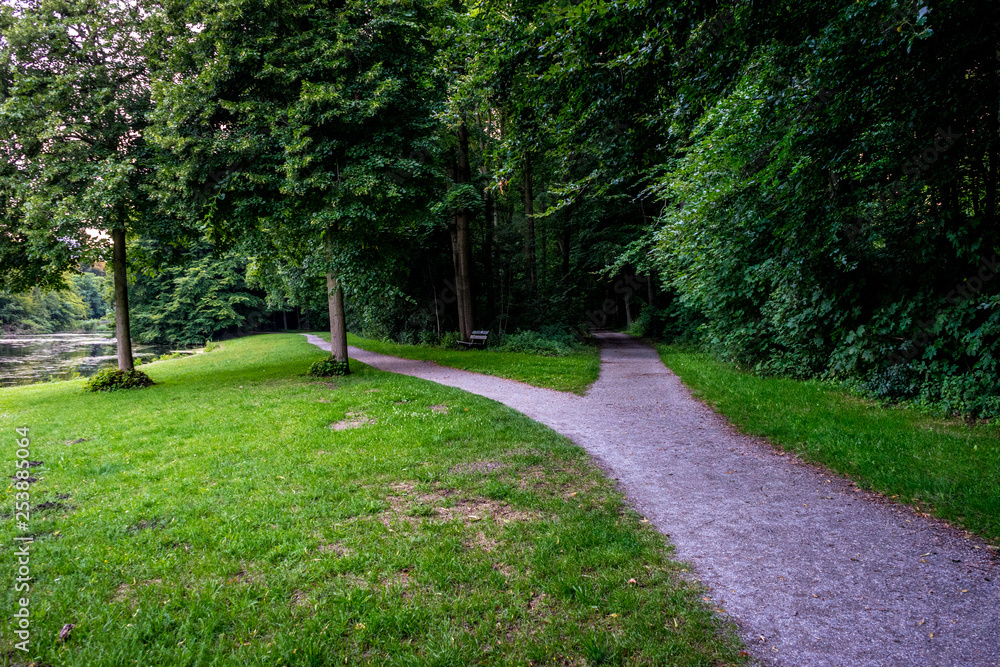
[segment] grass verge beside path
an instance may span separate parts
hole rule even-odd
[[[520,381],[534,386],[572,392],[582,395],[598,376],[600,364],[599,351],[596,347],[590,347],[563,357],[556,357],[516,352],[503,352],[473,349],[465,350],[450,350],[426,346],[398,344],[360,338],[348,333],[348,343],[367,351],[417,360],[433,361],[444,366]],[[329,342],[330,336],[327,332],[315,334]]]
[[[912,409],[888,408],[857,398],[848,392],[820,382],[758,377],[738,370],[707,355],[662,345],[657,348],[665,364],[698,396],[706,400],[744,432],[765,437],[777,445],[848,476],[863,486],[914,505],[920,510],[961,525],[996,542],[1000,539],[1000,424],[970,427],[958,420],[932,417]]]
[[[682,578],[683,565],[669,560],[663,538],[625,507],[614,486],[590,464],[583,451],[551,431],[487,399],[417,379],[382,373],[356,362],[354,375],[325,382],[302,375],[323,353],[298,335],[264,335],[225,342],[214,352],[142,366],[158,385],[137,391],[96,394],[82,392],[80,380],[0,390],[0,432],[8,475],[14,473],[15,427],[30,427],[31,486],[30,593],[15,592],[14,488],[5,490],[0,542],[4,610],[13,615],[19,597],[30,597],[30,653],[15,651],[11,631],[5,631],[0,663],[93,667],[136,665],[427,665],[742,664],[734,630],[701,599],[702,591]],[[76,624],[66,643],[55,641],[61,627]]]

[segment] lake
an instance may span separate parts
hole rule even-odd
[[[72,378],[74,373],[89,377],[104,368],[117,366],[117,347],[115,339],[104,333],[56,333],[36,335],[0,335],[0,386],[24,385],[54,379],[59,380]],[[169,346],[133,344],[134,358],[148,360],[169,351]]]

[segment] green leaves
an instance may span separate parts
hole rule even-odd
[[[334,259],[340,248],[374,243],[388,231],[410,226],[440,179],[418,156],[435,128],[433,117],[442,90],[432,72],[435,45],[426,36],[440,16],[440,10],[433,2],[345,2],[332,6],[283,2],[265,7],[249,0],[209,8],[201,19],[206,28],[194,37],[195,48],[180,43],[170,61],[184,68],[156,87],[155,142],[173,155],[168,170],[174,181],[161,189],[160,197],[195,218],[206,209],[213,237],[252,256],[267,254],[324,275],[334,261],[350,264],[350,252]],[[342,273],[344,287],[350,290],[353,275],[371,265]],[[184,202],[186,192],[204,192],[209,185],[209,195]],[[336,243],[322,241],[329,230],[334,230]],[[182,35],[188,28],[177,23],[173,30]],[[227,175],[214,184],[211,177],[218,172]]]
[[[142,189],[152,170],[144,135],[150,103],[148,90],[150,23],[136,4],[122,3],[107,6],[88,0],[59,1],[45,0],[6,9],[2,23],[0,58],[0,150],[6,157],[6,166],[0,169],[0,191],[3,195],[0,247],[0,284],[16,290],[35,285],[58,286],[65,271],[76,270],[80,263],[109,259],[108,242],[98,231],[140,224],[150,207]]]

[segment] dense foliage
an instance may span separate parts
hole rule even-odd
[[[140,370],[123,371],[115,368],[106,368],[88,379],[84,384],[84,390],[94,392],[107,392],[120,390],[145,388],[155,384],[149,376]]]
[[[185,261],[169,266],[152,275],[139,275],[131,291],[132,327],[136,340],[145,343],[164,343],[188,346],[204,344],[208,340],[221,334],[231,334],[256,328],[264,319],[264,300],[261,294],[250,289],[244,280],[245,263],[232,256],[220,258],[212,256],[206,249],[197,249],[186,256]]]
[[[66,278],[67,288],[58,290],[44,290],[38,287],[19,293],[0,292],[0,331],[18,334],[45,333],[93,328],[99,324],[96,320],[106,315],[107,304],[103,296],[106,280],[99,270],[89,269],[84,272]]]
[[[722,357],[761,373],[832,379],[889,400],[906,399],[980,416],[1000,416],[1000,334],[997,189],[1000,182],[1000,6],[984,0],[884,0],[789,3],[631,0],[329,1],[315,3],[201,0],[144,7],[142,29],[123,42],[139,60],[159,53],[145,83],[116,98],[84,87],[72,92],[128,111],[132,135],[115,154],[88,149],[24,96],[49,81],[49,68],[21,68],[39,32],[5,10],[5,35],[18,57],[0,62],[7,121],[22,113],[60,150],[61,162],[49,164],[39,143],[24,167],[10,160],[0,173],[0,263],[14,275],[48,275],[32,243],[59,238],[56,227],[80,231],[105,183],[127,183],[107,204],[129,228],[158,239],[162,252],[136,255],[132,262],[156,268],[135,319],[148,339],[195,340],[264,308],[301,313],[313,328],[344,319],[361,335],[407,342],[445,341],[481,327],[511,348],[554,339],[581,325],[607,326],[706,345]],[[197,260],[168,270],[198,236],[234,257],[230,269]],[[60,203],[51,220],[25,214],[28,199]],[[61,0],[89,21],[114,20],[115,12],[90,12],[84,0]],[[0,138],[12,156],[23,148],[9,128]],[[64,114],[64,103],[42,96],[40,105]],[[101,76],[118,76],[117,61],[104,61]],[[118,165],[114,182],[98,171]],[[94,179],[55,179],[56,172]],[[249,297],[264,289],[264,306]]]
[[[664,208],[646,239],[657,267],[685,304],[704,315],[704,339],[722,355],[761,372],[846,379],[869,392],[888,398],[912,398],[947,409],[994,416],[1000,413],[1000,374],[996,358],[1000,321],[995,277],[1000,237],[995,200],[1000,163],[997,61],[997,5],[988,3],[845,3],[805,5],[792,21],[765,21],[785,11],[777,5],[736,6],[714,49],[741,55],[724,63],[703,52],[680,81],[677,99],[696,101],[695,114],[678,105],[671,130],[678,139],[676,160],[664,165],[651,189]],[[706,77],[723,84],[707,95],[701,82]],[[719,24],[728,9],[707,20]]]
[[[339,361],[332,355],[328,357],[312,363],[308,371],[308,375],[316,377],[320,377],[341,376],[349,374],[349,369],[344,362]]]

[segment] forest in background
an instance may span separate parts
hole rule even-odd
[[[986,1],[883,0],[797,3],[684,1],[326,2],[257,1],[123,2],[44,0],[3,7],[0,94],[0,258],[7,289],[61,286],[64,272],[119,248],[130,272],[134,335],[195,343],[213,328],[281,326],[269,313],[296,313],[295,324],[321,328],[339,311],[353,331],[368,337],[434,344],[450,332],[535,330],[540,336],[603,325],[704,346],[720,357],[760,373],[843,381],[872,396],[985,417],[1000,415],[997,186],[1000,181],[1000,6]],[[89,240],[86,228],[106,229],[113,242]],[[67,70],[84,84],[63,89]]]

